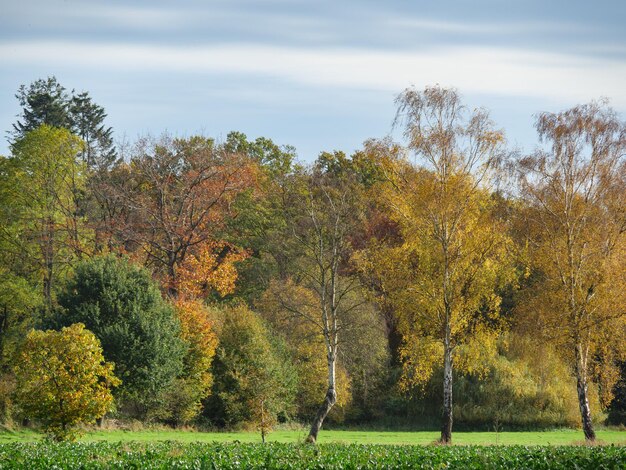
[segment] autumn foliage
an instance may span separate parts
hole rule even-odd
[[[244,260],[249,257],[249,253],[226,242],[206,241],[197,248],[195,253],[187,256],[183,263],[179,266],[176,279],[173,284],[180,295],[186,298],[200,298],[208,296],[214,291],[222,297],[234,292],[238,274],[236,263]]]
[[[105,362],[99,340],[79,323],[56,331],[32,331],[27,335],[19,355],[19,362],[15,369],[17,382],[16,393],[18,403],[29,417],[41,422],[45,430],[57,440],[62,440],[75,437],[77,433],[76,426],[83,423],[90,423],[103,416],[113,405],[112,387],[119,385],[120,381],[113,374],[113,364]]]
[[[175,309],[181,328],[180,336],[187,346],[187,351],[183,359],[183,370],[172,392],[172,420],[178,424],[189,422],[199,414],[202,408],[202,401],[209,395],[213,381],[211,366],[217,348],[218,340],[213,320],[211,321],[208,309],[197,300],[186,300],[178,299],[175,305]]]
[[[176,286],[179,281],[179,268],[183,266],[189,255],[204,258],[215,249],[227,219],[233,216],[233,201],[241,193],[254,187],[257,166],[245,155],[230,152],[208,138],[173,139],[165,135],[159,140],[142,138],[132,150],[129,163],[121,163],[114,173],[114,177],[105,181],[99,188],[100,204],[106,213],[98,229],[109,237],[109,244],[121,245],[126,252],[138,261],[152,267],[169,288],[169,294],[177,296]]]

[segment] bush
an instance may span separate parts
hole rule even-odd
[[[13,401],[13,396],[16,388],[14,375],[11,373],[0,374],[0,424],[8,428],[12,428],[14,424],[15,405]]]

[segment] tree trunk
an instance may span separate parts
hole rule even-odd
[[[320,407],[313,422],[308,436],[306,442],[314,444],[316,443],[318,433],[322,426],[324,420],[332,407],[336,402],[336,392],[334,388],[329,387],[325,398],[323,403]]]
[[[5,304],[2,315],[0,313],[0,358],[4,357],[4,340],[5,334],[9,328],[9,319],[8,308]],[[0,373],[4,372],[4,368],[8,366],[4,363],[0,362]]]
[[[329,353],[328,357],[329,377],[329,386],[324,400],[317,413],[312,425],[308,436],[305,442],[315,444],[317,440],[317,436],[322,426],[324,420],[336,402],[337,398],[335,387],[335,370],[336,362],[335,355]]]
[[[577,364],[576,368],[577,392],[582,423],[583,430],[586,441],[593,442],[596,438],[592,422],[590,408],[588,398],[588,387],[587,378],[586,361],[581,347],[577,344],[576,349],[576,356]]]
[[[440,442],[444,444],[450,444],[452,439],[453,409],[452,375],[452,366],[451,349],[449,344],[447,341],[444,345],[444,367],[443,390],[443,401],[442,424]]]
[[[54,221],[50,218],[45,222],[47,231],[45,237],[43,250],[44,258],[44,269],[43,290],[46,314],[50,313],[52,309],[53,273],[54,275],[54,237],[55,233]]]
[[[176,257],[171,252],[168,256],[168,268],[167,266],[168,274],[168,283],[167,292],[169,297],[173,299],[178,299],[178,291],[176,271]]]

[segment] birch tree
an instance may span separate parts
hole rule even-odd
[[[541,141],[547,147],[519,160],[517,165],[521,194],[528,205],[526,224],[531,262],[539,281],[530,289],[524,311],[540,336],[555,342],[560,347],[576,378],[579,406],[585,439],[592,442],[595,438],[588,395],[588,389],[592,374],[601,381],[617,374],[609,374],[610,368],[616,368],[614,359],[624,354],[626,316],[624,291],[626,275],[626,166],[624,155],[626,148],[626,127],[613,110],[602,102],[578,106],[559,113],[543,113],[537,118],[536,127]],[[602,384],[605,390],[611,390],[612,382]]]
[[[287,229],[288,235],[298,245],[297,259],[291,270],[291,281],[310,294],[297,296],[288,295],[293,289],[275,289],[273,293],[279,305],[278,309],[287,316],[307,324],[311,327],[311,335],[322,337],[327,367],[327,387],[325,396],[312,422],[307,441],[314,444],[324,421],[337,401],[338,383],[338,361],[344,336],[347,332],[361,327],[358,313],[367,303],[359,291],[361,287],[356,276],[350,275],[346,268],[352,253],[350,238],[359,222],[358,192],[348,179],[335,178],[318,167],[298,176],[303,180],[296,191],[290,197],[292,210]]]
[[[428,86],[424,91],[407,89],[397,98],[398,110],[396,122],[404,127],[409,149],[418,157],[420,165],[414,164],[406,157],[390,158],[386,167],[387,185],[382,197],[393,219],[398,223],[403,242],[383,252],[374,254],[370,264],[379,270],[379,276],[399,318],[399,329],[404,340],[400,353],[404,366],[403,383],[406,388],[424,384],[432,375],[437,366],[443,369],[443,394],[441,443],[450,443],[453,423],[453,403],[452,384],[454,367],[470,371],[476,369],[479,356],[494,340],[498,325],[499,299],[494,290],[499,281],[507,242],[503,228],[498,225],[490,209],[491,203],[487,189],[492,174],[503,151],[504,135],[495,128],[484,110],[469,112],[462,104],[456,90]]]

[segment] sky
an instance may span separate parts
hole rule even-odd
[[[223,140],[231,130],[243,131],[250,138],[265,136],[282,145],[294,145],[301,160],[312,161],[321,151],[340,150],[349,153],[361,147],[363,140],[391,135],[401,141],[401,132],[392,129],[395,97],[407,87],[434,85],[457,88],[470,108],[487,107],[498,127],[505,129],[510,145],[528,153],[535,147],[534,115],[544,111],[556,112],[601,97],[609,98],[612,106],[624,115],[626,103],[626,0],[472,0],[442,1],[294,0],[99,1],[83,0],[0,0],[0,154],[9,154],[6,136],[21,109],[14,95],[20,85],[53,75],[69,90],[88,91],[95,102],[104,107],[117,140],[133,141],[142,135],[168,133],[179,136],[202,134]]]

